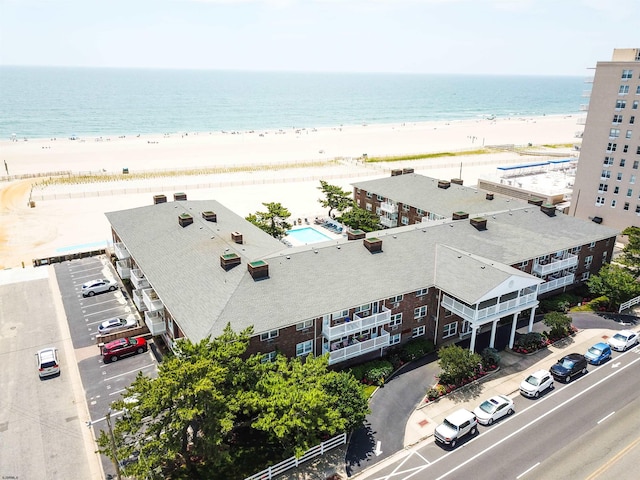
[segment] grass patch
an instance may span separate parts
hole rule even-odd
[[[482,149],[454,152],[443,152],[396,156],[374,157],[369,157],[365,159],[365,163],[389,162],[408,161],[437,158],[476,155],[483,155],[493,152],[489,149]]]
[[[375,385],[364,385],[363,388],[365,394],[367,398],[370,398],[378,387]]]
[[[542,146],[546,148],[554,149],[559,148],[573,148],[573,144],[543,144]]]

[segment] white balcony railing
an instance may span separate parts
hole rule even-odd
[[[157,311],[163,308],[163,304],[161,300],[157,296],[156,292],[152,288],[142,289],[142,297],[143,301],[146,306],[148,311]]]
[[[149,284],[146,278],[143,273],[140,269],[135,268],[131,270],[131,280],[132,284],[135,289],[141,289],[148,288]]]
[[[386,202],[382,202],[380,205],[380,210],[391,214],[397,214],[398,212],[398,205],[394,203]]]
[[[114,244],[114,251],[116,256],[119,260],[123,260],[129,258],[130,258],[130,254],[122,242],[117,242],[115,243]]]
[[[578,125],[586,125],[586,115],[585,117],[581,117],[577,118],[576,123]]]
[[[539,293],[544,293],[569,285],[574,284],[575,274],[571,274],[555,279],[549,280],[539,286]]]
[[[148,309],[143,300],[142,295],[142,290],[134,289],[132,292],[133,296],[133,300],[138,310],[138,311],[143,312],[148,310]]]
[[[153,312],[145,311],[145,323],[149,329],[150,333],[154,336],[161,335],[166,333],[166,324],[159,312]]]
[[[330,353],[329,364],[333,364],[353,358],[375,350],[384,348],[390,345],[390,336],[389,332],[382,330],[381,335],[362,342],[358,342],[340,349],[329,352],[325,346],[323,349],[323,353]]]
[[[563,258],[553,257],[546,261],[546,263],[538,262],[534,263],[532,271],[539,276],[543,276],[572,267],[577,266],[578,262],[578,256],[570,253],[566,253]]]
[[[382,311],[378,313],[364,317],[360,317],[356,314],[352,320],[342,323],[338,325],[330,326],[330,320],[323,321],[322,335],[330,341],[342,338],[350,335],[354,335],[365,330],[372,329],[382,325],[388,324],[391,320],[391,310],[382,306]]]
[[[121,279],[126,279],[130,278],[130,273],[131,271],[130,266],[130,262],[129,258],[124,260],[120,260],[116,261],[116,269]]]
[[[477,310],[447,295],[443,295],[442,305],[449,310],[466,320],[472,323],[479,324],[485,323],[499,317],[505,316],[509,314],[535,306],[537,302],[537,297],[536,293],[529,293],[501,303]]]
[[[582,111],[588,111],[589,109],[589,104],[580,104],[579,106],[579,110]]]
[[[398,223],[398,222],[397,218],[390,218],[386,216],[381,216],[380,219],[380,223],[385,227],[390,228],[397,227]]]

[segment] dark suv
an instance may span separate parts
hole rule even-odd
[[[563,380],[568,384],[574,376],[580,373],[587,373],[587,362],[583,355],[578,353],[571,353],[561,358],[556,364],[551,367],[550,372],[553,376],[555,378],[559,380]]]

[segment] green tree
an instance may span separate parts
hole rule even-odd
[[[348,226],[352,229],[359,229],[366,232],[370,232],[378,229],[379,225],[379,220],[378,216],[371,212],[359,207],[353,201],[350,208],[344,211],[339,219],[340,222]]]
[[[367,397],[364,390],[364,386],[350,373],[343,371],[339,372],[328,372],[324,386],[328,395],[332,398],[340,399],[334,407],[346,421],[345,431],[353,431],[364,423],[366,416],[370,411]]]
[[[633,274],[624,268],[614,264],[608,264],[603,266],[597,274],[590,277],[586,283],[591,293],[598,296],[606,296],[609,300],[609,307],[618,306],[622,303],[640,294],[640,286]]]
[[[455,345],[451,345],[442,348],[438,351],[439,363],[442,372],[439,379],[444,383],[459,384],[465,379],[471,377],[477,373],[482,360],[481,356],[467,349]]]
[[[569,316],[557,311],[553,311],[544,315],[543,322],[546,326],[550,328],[549,336],[554,339],[565,337],[569,335],[571,327],[572,320]]]
[[[350,207],[353,202],[351,198],[351,194],[338,186],[332,185],[323,180],[320,180],[321,187],[316,187],[321,190],[325,197],[318,200],[322,206],[329,209],[328,213],[329,217],[333,218],[332,215],[333,210],[337,210],[339,213]]]
[[[640,276],[640,227],[629,227],[623,230],[622,234],[627,236],[628,243],[624,246],[622,255],[618,258],[618,262],[626,266],[628,269],[636,279]]]
[[[283,207],[280,203],[273,202],[269,203],[262,203],[267,209],[266,213],[258,211],[253,214],[249,214],[245,219],[275,238],[281,238],[286,235],[287,230],[291,229],[291,225],[286,221],[291,215],[287,208]]]

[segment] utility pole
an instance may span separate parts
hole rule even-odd
[[[116,452],[116,447],[115,440],[112,428],[110,414],[111,416],[111,409],[110,407],[106,414],[105,418],[108,428],[109,436],[111,445],[112,455],[112,460],[114,464],[116,472],[117,478],[118,480],[122,480],[121,474]]]

